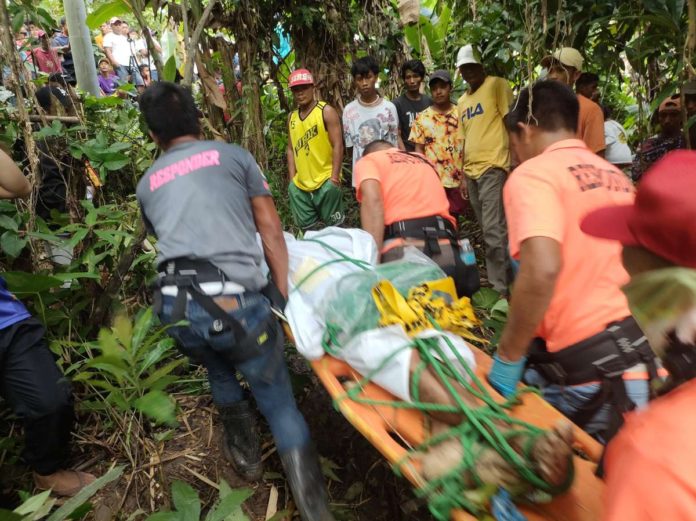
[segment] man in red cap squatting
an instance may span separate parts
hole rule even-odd
[[[589,211],[612,204],[632,204],[635,191],[629,179],[617,168],[595,154],[576,134],[579,110],[578,98],[567,85],[551,80],[538,82],[523,90],[505,118],[511,145],[522,162],[512,173],[504,188],[504,204],[509,226],[510,254],[520,261],[520,270],[513,289],[508,320],[500,340],[489,377],[493,386],[507,396],[514,391],[526,365],[525,381],[542,389],[543,397],[586,431],[602,441],[609,440],[621,423],[622,414],[636,405],[646,404],[649,396],[648,376],[656,373],[654,356],[642,332],[632,317],[620,286],[628,282],[628,275],[621,265],[621,251],[618,245],[592,238],[581,231],[580,222]]]
[[[342,162],[344,150],[340,119],[335,109],[325,102],[316,100],[313,75],[306,69],[298,69],[289,76],[289,84],[298,108],[289,115],[288,126],[289,133],[287,156],[290,183],[288,191],[291,212],[296,225],[303,230],[314,227],[321,221],[326,225],[340,225],[345,217],[343,197],[340,187]]]
[[[586,215],[581,226],[583,232],[598,237],[618,241],[623,247],[623,263],[632,280],[623,288],[634,316],[645,332],[651,346],[670,374],[658,391],[659,397],[643,410],[629,414],[623,427],[608,446],[605,461],[606,485],[604,521],[690,520],[696,515],[696,381],[696,256],[696,203],[693,195],[696,190],[696,151],[674,151],[668,153],[646,173],[639,186],[634,204],[601,208]]]

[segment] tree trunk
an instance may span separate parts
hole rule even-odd
[[[8,12],[6,0],[0,0],[0,38],[2,45],[0,45],[0,54],[4,63],[9,65],[11,77],[10,79],[16,99],[17,120],[21,129],[30,170],[29,179],[33,186],[33,192],[27,204],[31,210],[27,230],[34,230],[35,214],[33,210],[40,178],[39,173],[39,160],[35,141],[33,135],[23,89],[24,86],[33,99],[34,84],[24,79],[24,69],[19,60],[19,55],[15,50],[15,45]],[[30,245],[32,252],[32,264],[35,271],[40,272],[48,267],[45,261],[46,255],[44,243],[39,240],[31,240]]]
[[[243,134],[244,124],[241,96],[237,88],[237,79],[235,73],[235,67],[234,58],[236,51],[236,46],[229,43],[222,37],[215,38],[217,49],[220,55],[222,65],[221,69],[223,82],[225,89],[225,98],[228,112],[232,116],[228,126],[231,140],[236,143],[241,143]]]
[[[316,0],[312,6],[322,10],[322,16],[309,21],[308,24],[292,25],[287,28],[292,40],[295,52],[295,68],[308,68],[313,74],[320,99],[326,101],[341,113],[344,106],[344,100],[353,98],[352,81],[346,67],[346,57],[351,55],[351,50],[348,44],[352,39],[350,12],[350,2],[346,0],[330,0],[325,2]],[[308,3],[303,1],[304,6]]]
[[[186,52],[184,70],[184,76],[182,84],[187,86],[191,86],[193,79],[194,66],[198,49],[198,45],[207,21],[213,8],[216,4],[216,0],[210,0],[203,12],[200,19],[196,20],[195,25],[192,32],[190,28],[186,29],[189,22],[187,14],[187,4],[186,0],[182,0],[182,14],[184,19],[185,45]]]
[[[64,0],[64,7],[67,24],[69,30],[71,51],[73,56],[76,76],[78,87],[82,90],[88,92],[94,96],[99,96],[100,92],[95,66],[90,33],[86,23],[86,14],[85,5],[83,0]]]
[[[256,10],[255,2],[248,0],[243,0],[237,8],[237,26],[234,33],[239,39],[237,45],[242,76],[242,97],[245,109],[240,113],[244,114],[243,132],[241,145],[249,150],[263,169],[267,168],[267,162],[268,158],[263,131],[264,126],[261,99],[260,72],[257,68],[259,61],[259,48],[261,41],[258,36],[261,30],[259,15]]]

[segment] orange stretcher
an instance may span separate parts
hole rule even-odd
[[[427,436],[423,412],[380,405],[367,405],[345,398],[336,401],[338,408],[350,423],[377,448],[392,465],[401,463],[400,470],[414,486],[421,487],[425,482],[420,473],[420,462],[415,458],[408,458],[408,447],[415,447],[424,441]],[[550,503],[537,505],[520,505],[520,509],[530,521],[595,521],[600,519],[603,491],[603,483],[593,474],[602,450],[601,445],[579,428],[575,427],[574,431],[577,448],[592,461],[575,456],[575,480],[569,491],[554,498]],[[329,355],[324,355],[321,359],[311,362],[312,367],[333,399],[344,396],[346,389],[339,379],[348,380],[350,385],[358,385],[363,378],[347,364]],[[521,396],[522,403],[510,411],[511,416],[543,428],[548,428],[564,416],[536,394],[526,393]],[[488,384],[485,376],[491,367],[492,359],[482,351],[474,348],[478,375],[493,397],[498,395]],[[399,400],[376,384],[368,383],[362,389],[360,397],[376,400]],[[453,521],[471,520],[476,519],[466,512],[459,510],[452,514]]]

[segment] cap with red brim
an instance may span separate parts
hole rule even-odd
[[[635,212],[635,205],[624,205],[601,208],[590,213],[584,218],[581,224],[582,231],[593,236],[618,241],[622,244],[627,245],[637,245],[640,243],[631,230],[629,223]]]

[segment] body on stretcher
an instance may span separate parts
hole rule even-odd
[[[425,484],[418,457],[410,457],[409,451],[425,441],[429,435],[425,416],[418,410],[360,403],[345,397],[347,388],[362,385],[359,397],[387,402],[399,399],[374,383],[364,383],[361,375],[347,363],[324,353],[319,334],[323,326],[317,313],[311,313],[311,307],[299,291],[291,291],[287,314],[298,350],[311,359],[313,368],[345,417],[393,464],[418,488]],[[569,491],[555,498],[549,503],[521,507],[522,512],[530,519],[586,521],[599,519],[602,497],[602,483],[594,475],[595,463],[601,453],[601,446],[580,429],[574,428],[577,447],[593,461],[575,458],[575,480]],[[332,285],[335,274],[318,268],[327,257],[320,252],[328,246],[370,263],[372,253],[361,230],[326,229],[309,236],[323,244],[300,241],[296,244],[289,243],[291,271],[290,278],[292,289],[298,281],[298,271],[304,280],[308,275],[306,266],[311,265],[315,277],[314,291],[322,284]],[[511,416],[542,428],[549,428],[563,416],[536,394],[524,394],[521,403],[510,412]],[[484,380],[492,361],[483,351],[473,349],[478,375],[493,396],[497,396]],[[474,519],[464,511],[455,511],[451,517],[457,520]],[[316,245],[314,261],[308,261],[308,251]],[[343,274],[356,269],[342,265]],[[335,267],[345,263],[336,262]]]

